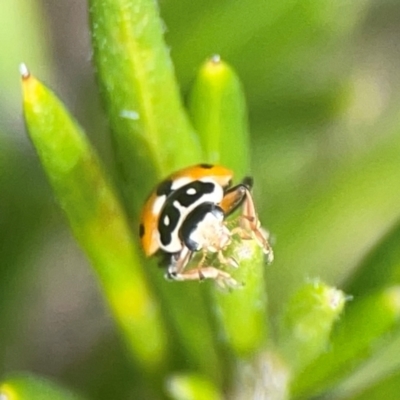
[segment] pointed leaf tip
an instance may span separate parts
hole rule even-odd
[[[210,61],[215,64],[219,64],[221,61],[221,56],[218,54],[213,54],[215,55],[211,56]]]
[[[25,63],[21,63],[19,67],[19,69],[22,79],[28,79],[30,76],[30,71],[28,69],[27,65]]]

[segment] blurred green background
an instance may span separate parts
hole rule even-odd
[[[276,261],[268,268],[267,279],[272,316],[277,315],[289,294],[307,279],[318,277],[338,287],[399,221],[400,205],[400,2],[395,0],[246,0],[198,0],[161,0],[159,3],[167,40],[184,97],[187,93],[199,65],[212,54],[219,54],[237,70],[245,88],[250,116],[252,156],[252,174],[255,179],[255,196],[262,222],[272,233]],[[88,264],[72,237],[47,183],[24,129],[18,68],[19,62],[25,62],[34,74],[52,87],[83,126],[105,161],[111,166],[110,147],[107,124],[99,100],[92,66],[86,3],[78,0],[1,0],[0,8],[0,374],[15,370],[27,370],[53,377],[97,398],[118,397],[115,388],[122,393],[132,374]],[[371,376],[375,364],[370,364],[348,382],[348,387]],[[395,357],[382,357],[378,364],[389,370],[400,363]]]

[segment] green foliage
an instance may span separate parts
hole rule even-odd
[[[47,245],[51,224],[45,221],[56,212],[51,200],[54,196],[76,240],[87,257],[119,336],[86,343],[78,355],[71,355],[53,376],[92,398],[132,398],[189,400],[266,398],[275,399],[303,399],[318,396],[341,399],[392,398],[398,389],[400,361],[389,364],[390,355],[399,351],[399,198],[400,154],[398,98],[380,85],[381,76],[372,68],[348,56],[361,47],[356,38],[367,34],[358,27],[376,9],[366,1],[239,1],[160,2],[161,11],[154,0],[88,0],[95,73],[109,127],[114,159],[108,162],[98,155],[99,132],[92,143],[55,94],[26,70],[22,69],[25,122],[37,159],[6,135],[0,135],[0,184],[2,189],[0,231],[4,237],[0,252],[0,356],[4,361],[4,371],[31,369],[29,351],[7,362],[13,342],[35,347],[35,329],[28,333],[29,313],[19,302],[42,284],[32,244]],[[212,257],[206,260],[230,273],[238,285],[222,289],[213,282],[166,282],[154,261],[142,258],[137,235],[138,215],[145,198],[160,179],[176,169],[200,162],[220,163],[235,170],[235,183],[250,174],[255,176],[254,196],[261,221],[272,233],[275,261],[268,267],[256,242],[236,237],[225,254],[238,261],[239,267],[222,266]],[[5,376],[0,386],[0,399],[79,398],[45,379],[30,375]],[[32,22],[15,48],[8,46],[6,52],[20,51],[36,76],[52,81],[38,65],[49,65],[46,44],[36,46],[45,29]],[[351,384],[351,379],[371,362],[381,372],[372,382],[366,374]],[[11,100],[1,108],[15,110],[15,89],[8,83],[4,87]],[[380,7],[389,14],[400,13],[398,6],[384,2]],[[12,16],[16,11],[7,0],[0,16]],[[382,355],[390,342],[392,351],[385,359]],[[179,90],[188,94],[187,110]],[[0,82],[9,82],[5,73],[0,72]],[[57,243],[56,252],[63,252],[63,242]],[[89,114],[90,100],[82,112]],[[50,191],[42,176],[43,172],[50,184]],[[14,130],[5,124],[0,130]]]
[[[309,282],[293,295],[289,302],[282,318],[281,327],[279,338],[282,353],[286,359],[292,366],[294,370],[299,371],[312,361],[316,357],[325,351],[329,345],[331,331],[333,325],[343,310],[345,303],[345,296],[343,292],[319,282]]]
[[[172,63],[162,37],[162,25],[154,2],[145,0],[132,1],[128,0],[109,1],[89,0],[89,6],[93,47],[96,70],[111,126],[114,148],[123,180],[123,187],[127,197],[127,204],[132,204],[137,213],[151,188],[158,179],[178,169],[197,162],[202,156],[199,144],[182,106],[178,88],[174,76]],[[138,187],[142,189],[138,194]]]
[[[373,385],[369,388],[363,392],[347,398],[349,400],[370,400],[391,399],[391,398],[395,399],[398,395],[400,388],[400,378],[399,373],[395,373],[397,374],[390,375],[378,382]]]
[[[249,134],[247,124],[247,113],[244,94],[240,81],[234,70],[216,55],[202,65],[198,73],[190,94],[188,107],[190,115],[201,142],[207,162],[226,166],[234,171],[239,176],[244,176],[249,171],[249,156],[248,152],[249,142]]]
[[[104,175],[99,160],[79,128],[53,94],[26,71],[22,65],[24,98],[24,112],[31,139],[59,202],[68,219],[73,233],[93,264],[117,321],[133,352],[140,360],[144,368],[151,370],[165,363],[166,337],[161,320],[160,312],[139,265],[139,258],[137,248],[133,241],[124,212],[115,197],[114,191]]]
[[[46,379],[30,374],[24,374],[21,373],[8,376],[0,386],[0,398],[10,400],[83,400],[84,398],[73,393]]]
[[[312,363],[308,366],[295,378],[292,386],[294,395],[303,398],[308,398],[312,395],[330,386],[363,361],[378,349],[383,337],[395,329],[400,316],[400,288],[396,286],[356,300],[348,306],[345,314],[332,334],[329,349],[323,353]]]
[[[171,397],[177,400],[218,400],[222,399],[222,395],[218,391],[211,383],[202,377],[194,374],[190,375],[178,375],[170,377],[167,383],[167,391]]]
[[[232,272],[232,276],[238,283],[238,287],[229,292],[218,290],[214,291],[214,295],[216,311],[220,321],[222,329],[221,336],[238,357],[249,358],[265,346],[268,339],[267,308],[267,295],[265,291],[265,266],[264,255],[258,244],[253,241],[243,241],[243,243],[234,243],[234,248],[232,252],[234,259],[238,261],[240,266],[237,270]]]

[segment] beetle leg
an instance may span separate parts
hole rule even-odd
[[[203,267],[199,268],[195,268],[185,271],[181,273],[176,273],[169,276],[170,279],[178,281],[199,281],[207,279],[211,279],[215,280],[218,285],[223,288],[227,287],[233,287],[237,286],[236,280],[232,278],[230,274],[219,269],[214,267]]]
[[[268,262],[272,262],[273,258],[273,254],[272,249],[268,242],[267,237],[266,231],[262,228],[256,212],[253,199],[251,195],[250,191],[246,190],[246,198],[243,204],[243,210],[240,223],[240,226],[247,231],[251,232],[252,236],[263,249],[264,252],[267,256]]]
[[[250,190],[253,183],[251,178],[245,178],[241,183],[225,191],[224,197],[219,205],[222,209],[226,217],[233,213],[239,206],[242,206],[242,213],[239,219],[239,225],[231,230],[231,234],[238,234],[243,239],[249,239],[253,238],[262,248],[267,257],[268,262],[272,262],[273,258],[273,253],[267,239],[267,235],[265,231],[261,226],[255,208],[254,202]]]
[[[234,186],[226,190],[225,190],[223,199],[219,205],[224,212],[225,218],[231,214],[235,211],[245,202],[247,195],[250,191],[253,185],[253,178],[249,177],[245,177],[240,184]]]
[[[253,237],[249,232],[248,230],[241,226],[237,226],[231,230],[231,234],[234,235],[236,234],[240,236],[241,239],[248,240],[252,239]],[[245,216],[241,216],[237,219],[241,220]]]
[[[229,189],[224,193],[224,197],[219,205],[222,209],[224,213],[225,217],[226,217],[233,213],[238,207],[242,205],[246,198],[246,191],[248,191],[248,187],[244,184],[239,184]]]
[[[239,266],[238,262],[232,257],[225,257],[222,252],[223,251],[219,251],[217,254],[218,259],[220,263],[225,265],[229,265],[235,268],[238,268]]]
[[[168,268],[166,278],[176,281],[191,281],[195,280],[200,281],[207,279],[214,279],[221,288],[237,286],[237,282],[231,277],[229,273],[223,271],[217,268],[209,266],[205,267],[203,266],[208,252],[203,252],[202,257],[197,266],[188,270],[185,269],[193,253],[185,247],[182,251],[177,254],[175,259]]]
[[[167,269],[166,278],[169,279],[174,279],[174,278],[177,274],[181,274],[189,262],[193,255],[193,252],[191,251],[185,246],[181,251],[177,253],[172,255],[170,262]]]

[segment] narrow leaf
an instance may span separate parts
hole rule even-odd
[[[400,225],[396,224],[384,237],[365,259],[354,274],[346,284],[346,291],[353,295],[364,294],[372,290],[376,290],[380,287],[391,285],[400,284]]]
[[[125,193],[132,211],[136,214],[141,206],[145,197],[161,176],[185,166],[199,162],[201,158],[200,146],[183,108],[168,49],[163,41],[163,29],[156,2],[151,0],[89,0],[90,16],[95,65],[104,101],[111,125],[116,158],[121,170]]]
[[[234,70],[227,64],[221,60],[219,56],[215,56],[203,64],[199,71],[191,91],[189,101],[189,110],[192,121],[200,137],[205,156],[208,162],[224,165],[232,169],[241,177],[249,173],[249,137],[246,104],[242,86],[240,81]]]
[[[129,349],[144,367],[150,369],[158,368],[165,362],[166,352],[166,338],[157,303],[150,290],[140,266],[140,261],[129,230],[125,215],[104,172],[96,155],[79,127],[71,118],[55,95],[33,77],[23,68],[24,113],[30,137],[58,200],[69,221],[73,233],[91,261],[118,324],[127,342]]]
[[[345,397],[345,400],[372,400],[393,399],[397,399],[399,395],[400,391],[400,372],[398,372],[386,377],[360,393],[351,396]]]
[[[14,374],[5,379],[0,385],[0,400],[81,400],[84,398],[42,377],[39,377],[31,374],[21,373]]]

